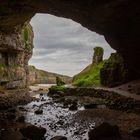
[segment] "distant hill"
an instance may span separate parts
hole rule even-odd
[[[28,81],[30,85],[35,84],[55,84],[56,82],[56,77],[60,77],[63,81],[64,82],[67,84],[70,84],[72,80],[72,78],[68,76],[55,73],[49,72],[35,68],[34,66],[28,66],[29,70],[29,81]]]

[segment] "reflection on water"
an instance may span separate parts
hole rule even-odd
[[[87,123],[83,122],[79,123],[74,121],[73,119],[73,115],[78,112],[76,111],[70,111],[69,108],[64,108],[62,103],[54,103],[52,99],[46,95],[40,96],[42,95],[36,94],[35,97],[39,99],[30,103],[23,107],[27,110],[22,112],[24,115],[26,119],[26,122],[28,122],[37,126],[41,126],[45,128],[46,128],[47,132],[45,136],[46,136],[46,140],[50,140],[50,138],[55,137],[53,136],[60,135],[65,136],[70,140],[86,140],[87,138],[87,133],[89,129],[95,126],[95,124],[93,123]],[[36,115],[34,112],[38,109],[39,109],[43,110],[43,114],[39,115]],[[79,105],[79,106],[78,110],[82,110],[85,108]]]

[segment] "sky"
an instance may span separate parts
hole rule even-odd
[[[34,34],[34,44],[33,55],[29,62],[30,65],[34,65],[37,68],[48,71],[66,75],[72,76],[78,73],[88,65],[92,62],[93,52],[93,48],[97,46],[100,46],[104,48],[104,59],[108,58],[111,55],[109,54],[115,51],[108,45],[103,36],[100,35],[85,28],[78,23],[74,22],[73,20],[69,19],[62,18],[47,14],[37,14],[31,19],[31,24],[33,28]]]

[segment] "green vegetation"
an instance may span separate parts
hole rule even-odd
[[[31,40],[32,28],[30,24],[28,26],[27,24],[23,30],[23,34],[22,32],[24,41],[25,48],[30,49],[31,49]]]
[[[51,86],[49,89],[49,90],[54,91],[64,91],[65,89],[65,87],[63,86]]]
[[[127,67],[126,67],[123,59],[122,56],[121,56],[117,53],[112,53],[110,57],[105,63],[102,68],[100,72],[101,76],[101,84],[107,86],[111,87],[113,86],[120,85],[122,83],[126,82],[129,78],[129,74],[128,74],[129,72]]]
[[[79,86],[77,87],[83,86],[85,87],[94,85],[99,86],[101,85],[100,78],[100,70],[103,66],[104,65],[104,61],[103,61],[98,64],[92,64],[87,67],[81,72],[77,75],[75,77],[74,75],[73,81],[73,85],[75,86]]]

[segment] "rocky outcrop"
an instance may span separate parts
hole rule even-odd
[[[89,136],[89,140],[93,140],[94,139],[98,140],[106,138],[112,138],[112,140],[114,136],[115,138],[119,136],[120,135],[119,132],[119,127],[115,125],[116,126],[113,126],[106,122],[103,122],[103,123],[92,130],[90,130],[88,134]]]
[[[117,53],[112,53],[109,59],[107,60],[106,61],[104,65],[103,66],[100,71],[101,83],[102,85],[110,87],[119,85],[127,82],[133,79],[134,78],[135,80],[136,76],[133,73],[125,63],[123,57],[121,56]]]
[[[34,140],[43,140],[44,138],[45,132],[46,134],[46,129],[41,127],[33,126],[35,125],[32,125],[28,126],[24,128],[20,129],[20,131],[25,138],[28,138]]]
[[[27,24],[29,25],[25,25],[20,33],[19,32],[15,33],[7,34],[0,34],[0,85],[4,86],[8,89],[18,88],[22,88],[27,86],[27,82],[28,66],[28,61],[32,55],[33,41],[33,33],[31,25]]]
[[[33,66],[28,66],[29,70],[28,80],[29,84],[29,85],[36,84],[56,84],[56,81],[57,77],[61,78],[64,83],[69,84],[71,83],[72,78],[68,76],[58,74],[45,71],[37,69]]]
[[[98,64],[103,61],[103,57],[104,51],[102,47],[95,47],[94,50],[93,60],[92,63],[94,64]]]

